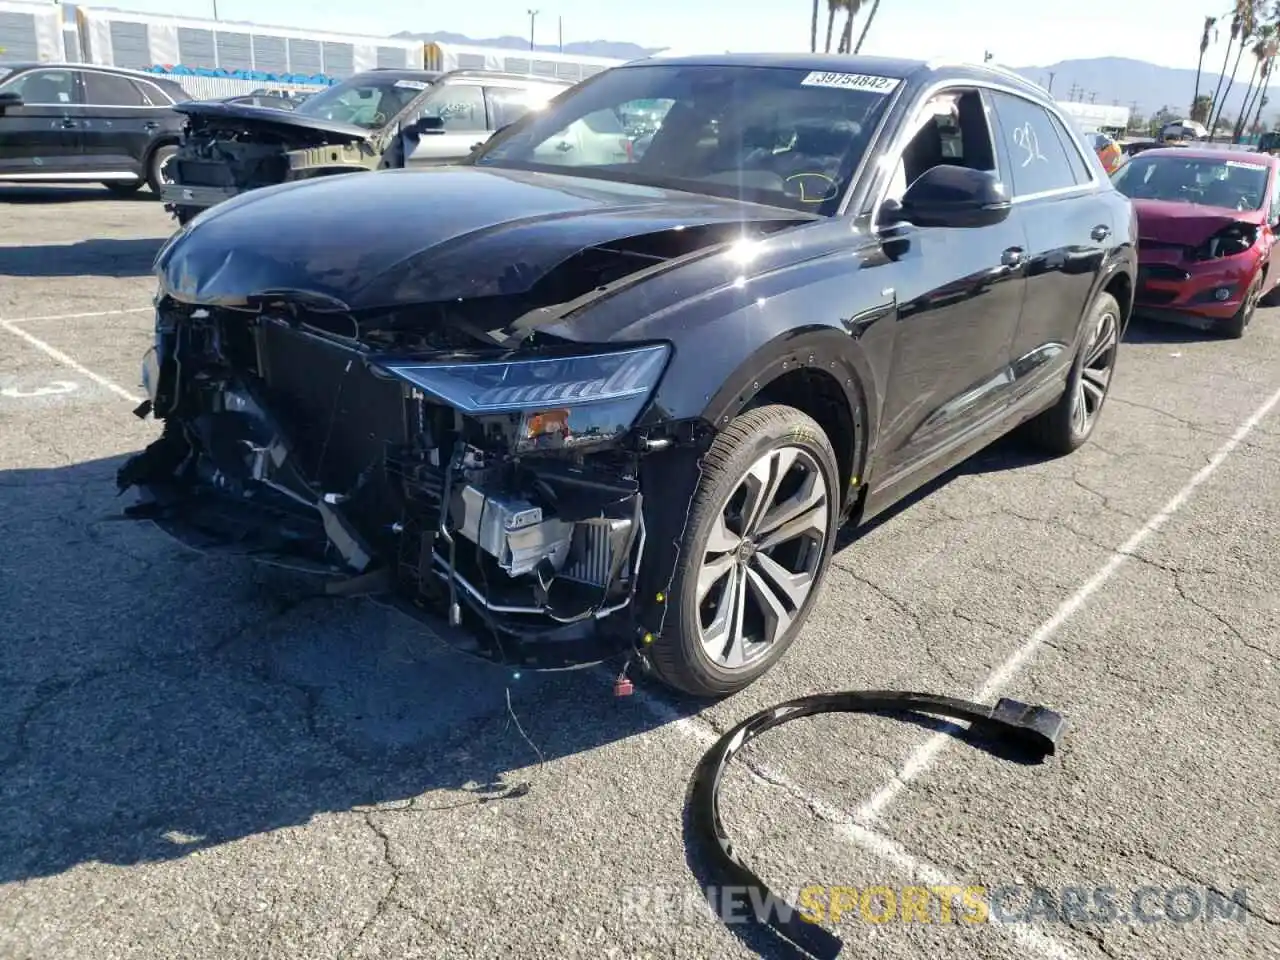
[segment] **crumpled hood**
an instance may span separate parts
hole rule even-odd
[[[1197,246],[1223,228],[1234,223],[1262,224],[1263,211],[1242,211],[1182,202],[1138,199],[1132,202],[1138,218],[1140,240],[1150,240],[1186,246]]]
[[[526,293],[555,267],[589,246],[666,230],[709,225],[814,220],[816,216],[786,209],[655,188],[572,177],[457,166],[342,175],[261,188],[211,208],[170,239],[158,254],[155,266],[162,291],[178,300],[209,305],[233,306],[283,293],[353,311],[468,298]]]
[[[258,127],[263,126],[317,132],[348,140],[365,141],[371,139],[377,132],[354,125],[337,121],[300,115],[294,111],[214,100],[210,101],[194,101],[175,104],[173,110],[196,119],[208,121],[238,121]]]

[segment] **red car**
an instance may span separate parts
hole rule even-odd
[[[1264,154],[1182,147],[1144,151],[1133,158],[1112,177],[1116,188],[1132,199],[1139,226],[1139,269],[1134,311],[1189,324],[1239,338],[1248,326],[1260,301],[1271,293],[1280,275],[1272,256],[1280,221],[1277,171],[1280,159]]]

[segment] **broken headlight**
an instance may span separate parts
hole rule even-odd
[[[1197,260],[1210,260],[1237,255],[1245,252],[1252,247],[1258,237],[1258,226],[1247,223],[1232,223],[1218,231],[1193,251],[1193,257]]]
[[[616,438],[629,430],[651,395],[665,367],[671,349],[666,344],[613,352],[561,357],[451,364],[426,364],[418,362],[391,362],[381,364],[388,372],[468,415],[481,416],[506,414],[520,416],[516,446],[521,451],[574,447]]]

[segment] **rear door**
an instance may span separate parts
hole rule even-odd
[[[476,143],[484,141],[489,136],[484,92],[481,83],[460,80],[438,84],[405,121],[405,125],[424,117],[437,117],[443,122],[440,131],[421,133],[416,145],[406,159],[408,166],[445,164],[458,161],[469,155]]]
[[[1090,302],[1096,280],[1110,247],[1123,235],[1122,225],[1112,223],[1113,209],[1099,188],[1105,187],[1101,163],[1059,117],[1036,102],[1010,92],[988,91],[997,125],[997,135],[1014,201],[1014,215],[1027,239],[1027,294],[1011,351],[1015,401],[1058,374],[1072,361],[1077,331]]]
[[[82,73],[85,104],[79,110],[83,115],[82,129],[86,163],[99,171],[121,177],[141,177],[145,175],[143,163],[152,138],[157,134],[168,111],[163,107],[153,106],[138,83],[126,76],[84,69]]]
[[[0,83],[0,92],[16,93],[23,98],[22,106],[5,107],[0,115],[0,177],[14,177],[22,179],[67,178],[80,170],[83,152],[79,119],[74,112],[82,97],[76,72],[68,69],[39,68],[23,72]]]

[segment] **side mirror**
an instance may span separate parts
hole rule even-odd
[[[19,93],[10,91],[0,92],[0,112],[9,107],[19,107],[23,106],[23,99]]]
[[[438,116],[424,116],[417,121],[413,126],[414,132],[419,135],[428,134],[444,134],[444,122],[442,118]]]
[[[891,219],[923,227],[968,228],[991,226],[1004,221],[1010,213],[1011,201],[1006,189],[993,173],[949,165],[939,165],[928,170],[913,182],[891,214]]]

